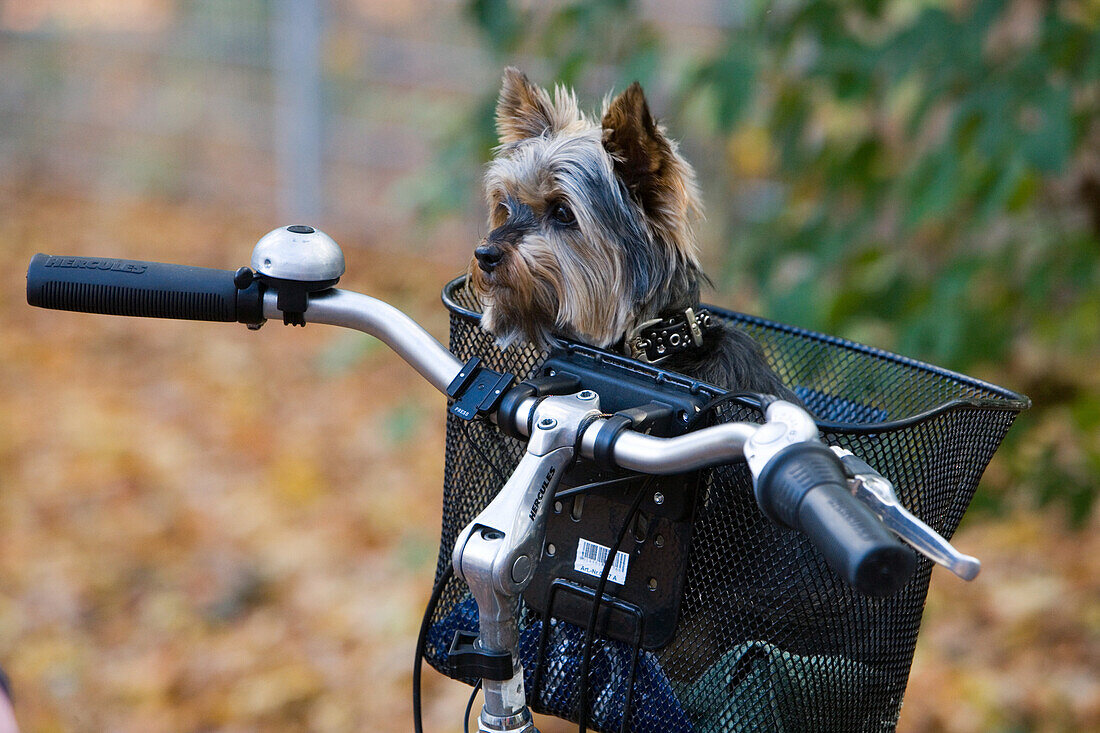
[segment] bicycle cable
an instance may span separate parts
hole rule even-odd
[[[424,654],[426,649],[428,633],[440,599],[446,586],[454,576],[454,570],[448,559],[439,577],[435,584],[424,613],[418,636],[414,662],[412,686],[413,720],[415,733],[423,733],[421,693],[421,678]],[[470,434],[464,421],[457,422],[468,443],[500,480],[502,485],[506,480],[504,474],[484,452]],[[481,688],[479,680],[476,690]]]
[[[415,733],[423,733],[421,703],[421,673],[429,628],[440,598],[445,587],[453,576],[453,566],[447,561],[442,573],[434,586],[425,611],[418,635],[413,672],[412,686],[413,720]]]
[[[588,713],[588,686],[587,681],[593,648],[599,609],[613,563],[614,557],[638,511],[642,501],[655,479],[647,476],[645,483],[639,490],[606,560],[595,592],[586,630],[578,679],[579,688],[578,733],[587,733]],[[710,400],[701,407],[686,424],[686,430],[690,432],[711,415],[717,417],[717,410],[726,404],[737,402],[762,411],[767,399],[756,393],[739,391],[725,393]],[[625,732],[628,728],[628,709],[624,709],[620,729]],[[632,669],[631,678],[628,682],[627,697],[628,701],[635,671]]]
[[[690,432],[700,425],[708,416],[712,415],[717,418],[717,410],[730,403],[738,403],[742,406],[756,409],[762,413],[771,400],[764,395],[757,393],[741,391],[723,393],[706,402],[688,421],[685,425],[685,432]]]
[[[464,718],[464,733],[469,733],[469,720],[472,709],[478,693],[482,687],[482,680],[479,679],[473,689],[466,707]]]
[[[600,578],[595,591],[587,625],[585,638],[582,650],[581,665],[578,673],[579,695],[579,714],[578,727],[579,733],[586,733],[588,718],[588,685],[587,680],[595,638],[595,631],[597,624],[599,608],[616,555],[629,527],[634,520],[643,499],[654,482],[653,477],[648,477],[638,491],[614,542],[609,550]],[[620,729],[627,730],[627,717],[625,709]],[[629,685],[632,686],[634,680],[630,680]]]
[[[498,467],[494,463],[471,436],[468,427],[467,422],[463,420],[458,420],[457,423],[460,428],[467,442],[485,463],[496,475],[502,486],[507,482],[507,477],[502,470]]]

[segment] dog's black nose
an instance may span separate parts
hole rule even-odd
[[[500,263],[504,256],[504,252],[498,245],[487,243],[479,246],[475,249],[475,256],[481,269],[488,273],[495,269]]]

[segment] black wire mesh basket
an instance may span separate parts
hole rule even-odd
[[[594,730],[669,733],[733,731],[835,731],[892,730],[897,724],[933,563],[920,556],[914,577],[898,594],[884,598],[864,597],[844,584],[802,534],[773,525],[757,508],[747,467],[733,465],[707,469],[661,490],[678,512],[644,511],[622,547],[635,567],[664,567],[615,578],[607,584],[586,678],[587,724]],[[952,536],[973,496],[982,473],[1019,412],[1029,405],[1027,398],[997,386],[859,344],[707,306],[757,339],[778,373],[816,417],[824,440],[852,451],[892,480],[905,507],[948,539]],[[585,635],[584,595],[597,585],[597,578],[563,570],[560,577],[544,577],[528,590],[521,618],[521,654],[529,703],[534,710],[575,721],[580,717],[580,671]],[[525,446],[484,422],[464,423],[448,414],[442,527],[437,580],[446,572],[457,534],[487,505],[521,457]],[[518,344],[502,351],[479,325],[478,302],[460,277],[444,287],[443,299],[450,312],[450,348],[461,360],[478,355],[487,367],[525,378],[538,375],[550,354]],[[555,501],[552,520],[571,530],[569,542],[547,541],[542,564],[568,570],[595,546],[607,556],[620,512],[598,509],[630,502],[607,491],[598,497],[579,494]],[[424,656],[441,673],[463,680],[446,655],[455,630],[477,632],[477,606],[462,582],[452,578],[444,587],[429,627]],[[569,349],[612,376],[639,377],[704,398],[721,395],[721,390],[609,353],[574,344]],[[732,402],[713,421],[762,421],[754,404]],[[674,584],[675,601],[656,612],[644,609],[647,598],[661,596]],[[626,495],[639,490],[640,480],[616,489]],[[659,624],[672,633],[643,633],[646,618],[649,632]]]

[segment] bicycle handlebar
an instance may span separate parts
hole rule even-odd
[[[244,268],[236,272],[153,262],[106,258],[60,257],[37,254],[29,263],[27,286],[28,303],[39,307],[105,314],[261,324],[267,319],[285,317],[285,304],[278,289],[288,281],[265,279]],[[860,592],[883,596],[900,588],[911,576],[915,561],[911,550],[898,542],[846,488],[846,480],[837,458],[817,442],[816,428],[806,415],[808,424],[781,455],[772,451],[758,467],[750,460],[761,510],[779,524],[801,530],[820,548],[831,567]],[[459,360],[409,316],[383,301],[358,293],[327,287],[304,298],[302,321],[341,326],[362,331],[381,339],[442,393],[463,367]],[[621,468],[651,474],[672,474],[745,459],[747,444],[763,432],[758,424],[720,424],[675,438],[658,438],[631,431],[619,432],[610,448],[611,462]],[[598,418],[585,428],[578,441],[581,456],[593,457],[597,435],[606,420]],[[538,402],[529,398],[513,413],[517,430],[525,436]]]
[[[232,271],[155,262],[110,258],[57,256],[34,254],[27,272],[27,298],[29,305],[52,309],[114,315],[242,323],[257,326],[269,318],[283,318],[277,294],[246,269]],[[444,391],[461,369],[461,362],[409,316],[385,302],[359,293],[330,288],[309,295],[307,321],[356,329],[377,337],[389,346],[440,391]]]
[[[490,504],[460,534],[453,550],[455,575],[466,581],[477,602],[480,634],[470,649],[490,654],[494,663],[476,671],[483,679],[486,702],[480,720],[494,730],[529,731],[532,723],[526,703],[517,624],[520,597],[532,579],[545,535],[549,501],[577,454],[599,464],[649,474],[673,474],[746,460],[760,510],[779,526],[800,531],[818,549],[829,566],[856,591],[873,596],[891,595],[907,584],[915,569],[915,553],[890,532],[905,538],[922,553],[968,580],[978,572],[978,561],[955,551],[945,539],[907,512],[884,477],[840,447],[826,448],[811,415],[796,405],[778,400],[767,405],[764,424],[724,423],[673,438],[659,438],[631,430],[600,412],[597,392],[585,389],[566,396],[564,384],[544,388],[553,395],[536,400],[529,385],[508,389],[512,376],[481,370],[475,359],[464,364],[405,313],[374,297],[334,288],[344,271],[343,253],[329,236],[305,225],[276,228],[256,243],[249,268],[229,271],[134,260],[34,255],[27,271],[27,303],[39,307],[104,314],[246,323],[253,329],[276,317],[288,324],[320,323],[357,329],[383,341],[440,391],[454,397],[459,416],[485,415],[509,435],[529,437],[524,458]],[[467,410],[467,394],[478,407]]]

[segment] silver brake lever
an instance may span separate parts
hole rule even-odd
[[[854,494],[878,516],[885,526],[923,555],[946,568],[959,577],[969,581],[976,577],[980,570],[980,562],[977,558],[961,553],[933,529],[909,512],[900,502],[890,482],[848,450],[831,445],[834,453],[840,458],[846,469],[852,476],[850,483]]]

